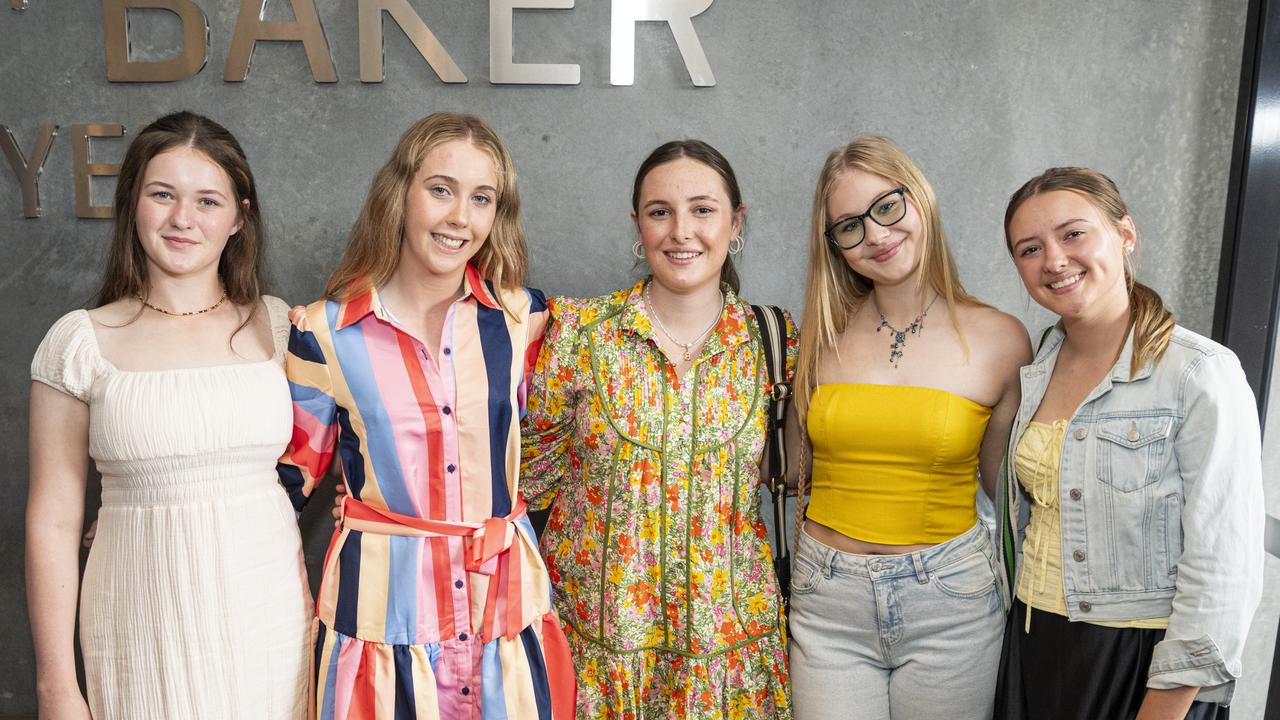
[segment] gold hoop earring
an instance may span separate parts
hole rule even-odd
[[[737,255],[745,248],[745,241],[743,234],[739,233],[736,237],[731,240],[728,246],[728,251],[730,255]]]
[[[641,241],[637,240],[633,245],[631,251],[634,256],[639,260],[645,260],[646,258]]]

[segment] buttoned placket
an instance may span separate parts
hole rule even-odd
[[[665,518],[666,535],[668,542],[664,543],[666,572],[663,583],[671,583],[664,590],[663,601],[670,606],[666,609],[668,644],[686,649],[692,641],[689,614],[693,606],[686,592],[682,604],[677,602],[675,588],[689,588],[689,556],[692,549],[687,545],[691,509],[689,505],[693,466],[693,406],[699,366],[703,359],[698,357],[682,379],[676,375],[672,365],[668,363],[663,367],[669,380],[666,386],[667,417],[679,419],[672,425],[666,425],[664,441],[665,471],[662,480],[664,514],[668,509],[666,495],[669,484],[677,484],[677,502],[682,511],[684,527],[675,527],[669,515]],[[671,621],[673,617],[679,618],[678,625],[684,631],[677,637],[671,637]]]
[[[441,428],[443,455],[430,461],[441,464],[445,499],[444,520],[454,522],[463,521],[463,510],[458,430],[456,372],[454,357],[454,325],[457,303],[462,301],[455,301],[449,308],[439,338],[439,358],[433,358],[422,341],[404,328],[388,313],[389,319],[397,331],[409,337],[422,364],[423,380],[428,386],[435,403]],[[454,635],[459,641],[467,641],[471,631],[471,606],[465,568],[459,559],[451,570],[450,592],[452,596]],[[457,537],[449,537],[450,557],[461,558],[465,555],[464,539]],[[426,484],[429,477],[425,474],[412,480]],[[430,489],[423,486],[421,496],[429,496]]]

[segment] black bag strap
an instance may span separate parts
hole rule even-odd
[[[785,422],[787,405],[792,395],[792,388],[785,375],[785,316],[781,309],[775,306],[751,305],[760,331],[767,371],[771,386],[771,395],[767,412],[765,455],[763,469],[773,501],[774,512],[775,558],[779,559],[789,556],[785,526],[785,509],[787,460],[785,442]]]

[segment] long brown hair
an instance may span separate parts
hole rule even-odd
[[[1120,222],[1130,214],[1116,184],[1109,177],[1092,169],[1076,167],[1056,167],[1047,170],[1027,182],[1012,195],[1007,207],[1004,220],[1007,250],[1013,254],[1009,231],[1012,220],[1019,207],[1030,198],[1040,194],[1055,191],[1071,191],[1081,195],[1110,220],[1114,228],[1121,230]],[[1130,369],[1132,378],[1144,364],[1157,362],[1167,347],[1175,326],[1175,319],[1155,290],[1136,281],[1132,267],[1127,256],[1123,265],[1130,309],[1130,331],[1133,336],[1133,351]]]
[[[638,213],[641,188],[644,180],[651,171],[663,164],[682,158],[691,159],[709,167],[719,175],[725,186],[733,210],[736,214],[743,206],[740,188],[734,172],[727,159],[716,149],[704,141],[692,139],[669,141],[652,151],[641,164],[636,174],[633,185],[632,203],[633,211]],[[721,282],[727,283],[736,293],[740,292],[740,280],[731,256],[726,256],[720,275]]]
[[[114,215],[113,233],[102,284],[93,303],[96,308],[126,297],[138,296],[145,299],[149,292],[147,257],[137,236],[136,223],[138,198],[147,166],[154,157],[171,149],[183,147],[198,151],[224,170],[230,178],[241,226],[228,240],[219,260],[217,272],[230,301],[250,308],[250,313],[240,327],[246,326],[257,310],[265,278],[264,231],[261,206],[256,191],[256,183],[241,145],[227,129],[209,118],[186,110],[161,117],[144,128],[131,142],[122,161],[113,199]]]
[[[472,115],[439,112],[418,120],[405,131],[389,158],[374,176],[361,211],[351,233],[344,256],[326,284],[325,295],[334,300],[347,299],[370,286],[377,287],[389,280],[399,264],[402,243],[407,193],[425,157],[436,147],[452,140],[463,140],[486,152],[492,159],[497,182],[495,218],[489,235],[472,260],[482,275],[500,288],[517,288],[524,284],[528,266],[526,237],[520,219],[520,203],[514,163],[507,148],[496,133],[484,120]],[[495,298],[502,304],[502,293],[495,293]]]

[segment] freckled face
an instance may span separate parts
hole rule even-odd
[[[170,149],[154,156],[145,167],[136,207],[135,224],[138,239],[147,257],[148,272],[177,277],[206,272],[216,272],[219,259],[228,241],[241,227],[241,203],[236,196],[231,180],[225,170],[200,151],[185,146]]]
[[[424,158],[406,195],[404,231],[400,262],[404,269],[437,277],[460,277],[466,266],[487,240],[496,216],[497,182],[494,164],[488,153],[466,140],[453,140],[434,147]]]
[[[1088,319],[1095,316],[1112,314],[1129,303],[1124,270],[1124,256],[1134,245],[1136,238],[1132,220],[1127,216],[1116,224],[1083,195],[1072,191],[1060,190],[1035,195],[1020,205],[1009,224],[1009,235],[1015,265],[1029,294],[1037,303],[1067,320]]]
[[[882,207],[885,203],[904,202],[907,206],[902,219],[888,227],[882,226],[869,217],[862,220],[864,239],[858,246],[840,251],[850,268],[879,285],[895,285],[913,278],[918,267],[925,235],[919,210],[909,192],[901,196],[889,194],[900,186],[887,178],[852,168],[838,179],[827,198],[827,214],[829,225],[870,212],[878,216],[893,210]]]
[[[713,168],[690,158],[680,158],[654,167],[642,180],[638,209],[633,215],[647,260],[653,272],[654,282],[673,292],[688,292],[709,286],[718,286],[721,271],[728,254],[729,243],[740,231],[745,209],[733,207],[723,180]]]

